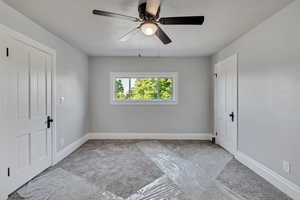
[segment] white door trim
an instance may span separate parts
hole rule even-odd
[[[0,24],[0,30],[6,33],[10,36],[19,41],[25,44],[40,50],[46,53],[51,56],[52,60],[52,66],[51,79],[52,77],[51,86],[51,97],[52,95],[51,108],[52,117],[56,121],[56,50],[49,47],[39,42],[32,39],[27,36],[16,31],[2,24]],[[52,123],[51,133],[52,133],[52,150],[51,161],[53,165],[55,162],[55,157],[57,152],[56,149],[56,124],[54,120],[54,123]]]
[[[236,112],[235,116],[237,125],[237,128],[234,141],[234,150],[233,155],[237,156],[236,155],[238,151],[238,130],[239,124],[238,115],[239,117],[238,104],[239,104],[238,97],[238,53],[236,53],[232,55],[215,64],[214,65],[214,75],[218,74],[217,73],[217,66],[229,60],[230,59],[234,59],[235,61],[236,66],[235,70],[236,68],[237,81],[235,90],[237,91],[237,96],[236,103],[235,108],[236,106]],[[216,132],[217,128],[216,119],[216,111],[217,107],[216,102],[216,92],[217,94],[216,86],[217,80],[214,76],[214,132],[213,136],[217,138]]]

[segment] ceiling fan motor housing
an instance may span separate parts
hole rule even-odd
[[[139,5],[138,10],[140,18],[144,20],[145,21],[154,21],[152,20],[156,21],[159,17],[160,11],[160,6],[156,15],[157,16],[154,16],[150,14],[146,11],[147,4],[148,3],[144,2],[140,4]]]

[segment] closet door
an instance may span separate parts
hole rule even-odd
[[[8,190],[8,184],[9,180],[8,173],[8,164],[10,161],[10,156],[12,155],[10,149],[10,145],[11,139],[9,134],[9,130],[8,121],[6,115],[6,109],[7,101],[10,99],[6,97],[5,91],[6,93],[7,82],[8,78],[7,77],[10,73],[8,69],[9,64],[7,54],[7,49],[9,45],[8,43],[8,39],[4,33],[0,31],[0,198],[3,199],[5,198],[5,195]]]
[[[5,122],[5,133],[9,146],[6,151],[9,156],[7,164],[7,174],[9,181],[9,192],[11,192],[19,187],[51,165],[51,147],[52,139],[51,130],[47,125],[47,117],[51,115],[51,60],[48,54],[27,45],[13,38],[8,38],[8,44],[9,52],[6,56],[6,60],[5,64],[1,66],[2,73],[1,81],[4,85],[1,95],[3,100],[1,106],[2,111],[1,122]]]
[[[215,67],[216,75],[217,73],[215,84],[215,127],[217,134],[217,143],[232,154],[235,154],[237,150],[237,88],[237,56],[235,55],[219,63]]]

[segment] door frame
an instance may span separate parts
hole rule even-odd
[[[214,88],[214,131],[213,137],[215,137],[216,138],[216,142],[218,141],[217,139],[218,135],[217,134],[217,118],[216,120],[217,114],[216,116],[217,106],[216,96],[217,90],[216,86],[217,82],[217,66],[229,60],[229,59],[233,59],[235,60],[236,68],[235,66],[236,72],[235,70],[236,76],[236,88],[235,88],[237,96],[235,108],[236,108],[236,132],[234,140],[234,145],[233,154],[235,157],[238,151],[238,146],[239,128],[239,112],[238,108],[239,102],[239,94],[238,90],[239,86],[238,81],[239,83],[239,68],[238,57],[238,53],[236,53],[223,59],[214,64],[214,82],[213,80]]]
[[[51,56],[51,64],[52,62],[51,71],[51,116],[54,120],[54,123],[52,123],[51,132],[51,166],[55,165],[55,160],[57,152],[56,147],[56,142],[57,137],[56,132],[56,102],[56,50],[49,47],[39,42],[34,40],[29,37],[10,28],[5,25],[1,24],[0,25],[0,31],[1,31],[7,34],[11,37],[27,45],[40,50],[47,54]]]

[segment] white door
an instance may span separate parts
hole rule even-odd
[[[25,44],[10,36],[2,34],[1,45],[0,71],[1,89],[0,119],[1,121],[0,132],[1,144],[5,144],[4,150],[6,155],[4,159],[5,162],[0,165],[4,167],[7,182],[5,183],[8,192],[12,192],[51,165],[51,148],[52,140],[51,129],[47,127],[47,117],[51,115],[51,68],[52,70],[51,56],[42,51]]]
[[[0,49],[1,47],[0,54],[0,106],[0,200],[5,199],[7,190],[8,177],[7,172],[7,164],[9,161],[10,153],[8,150],[10,147],[8,141],[10,141],[9,135],[6,133],[7,131],[5,127],[4,128],[5,122],[4,104],[5,105],[3,92],[6,84],[4,82],[4,67],[3,67],[6,62],[6,49],[7,43],[5,39],[5,35],[0,31]]]
[[[237,54],[215,65],[216,78],[215,85],[215,127],[217,134],[217,143],[231,153],[235,154],[237,150]]]

